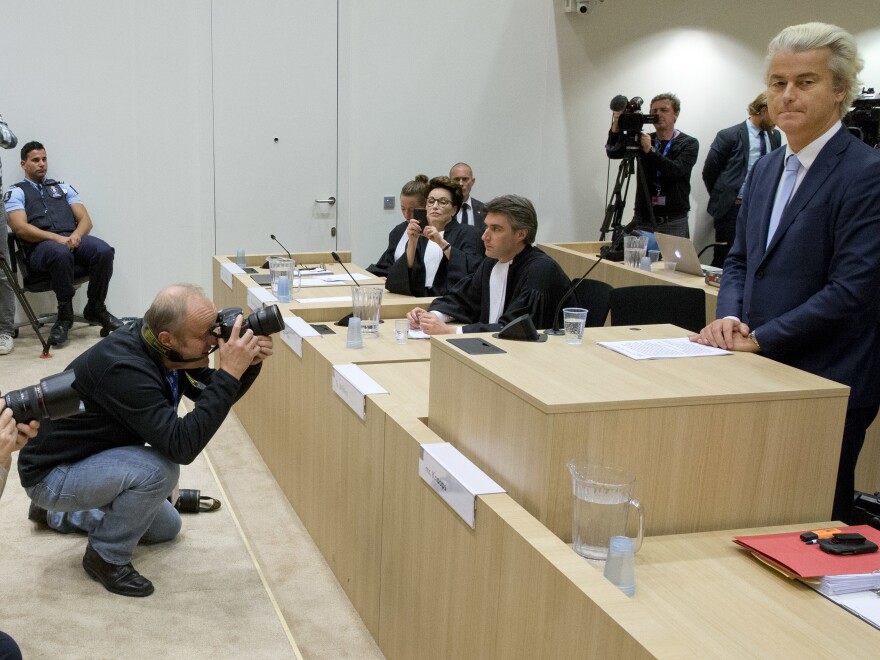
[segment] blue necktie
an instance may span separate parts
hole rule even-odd
[[[766,133],[762,130],[759,135],[759,140],[760,144],[759,151],[759,156],[763,156],[767,154],[766,137]]]
[[[778,227],[782,215],[792,195],[800,164],[795,153],[787,158],[784,171],[778,187],[768,229],[767,240],[767,246],[770,242]]]

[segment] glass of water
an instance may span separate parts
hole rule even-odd
[[[585,324],[588,312],[588,310],[583,308],[564,308],[563,313],[564,327],[566,343],[572,345],[579,345],[583,343],[583,337]]]

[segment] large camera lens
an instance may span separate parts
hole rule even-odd
[[[13,410],[13,418],[20,423],[27,423],[31,421],[46,418],[54,420],[72,416],[84,411],[84,407],[77,392],[73,389],[74,375],[73,369],[43,379],[36,385],[9,392],[4,397],[5,405]]]
[[[280,331],[284,328],[284,322],[279,309],[276,304],[272,306],[255,311],[245,320],[242,326],[242,332],[248,328],[253,331],[255,335],[268,336]]]
[[[241,328],[242,335],[247,329],[251,329],[255,335],[268,336],[284,329],[284,322],[277,304],[269,307],[257,310],[244,319]],[[243,313],[242,308],[223,308],[218,314],[218,325],[221,339],[228,341],[231,336],[233,325],[238,315]]]

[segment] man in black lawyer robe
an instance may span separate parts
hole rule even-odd
[[[570,287],[570,280],[554,260],[538,248],[533,247],[538,225],[535,209],[528,199],[513,194],[495,198],[485,206],[485,230],[482,237],[487,257],[475,272],[461,280],[445,295],[433,300],[429,311],[416,307],[407,316],[413,329],[419,328],[429,335],[496,331],[518,316],[529,313],[536,328],[552,327],[557,306]],[[450,323],[464,323],[460,328]]]

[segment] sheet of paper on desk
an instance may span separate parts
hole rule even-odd
[[[319,278],[318,279],[323,282],[338,285],[352,282],[352,278],[362,281],[371,279],[373,277],[359,273],[352,273],[350,278],[348,274],[335,274]]]
[[[730,355],[732,352],[695,343],[685,338],[642,340],[607,342],[598,342],[599,345],[622,354],[635,360],[660,359]]]
[[[408,333],[408,337],[412,339],[430,339],[430,336],[420,329],[409,329]]]
[[[822,594],[827,598],[854,614],[861,619],[876,628],[880,630],[880,596],[873,591],[862,591],[860,592],[838,595],[832,595]],[[818,591],[817,585],[810,584],[810,586]]]

